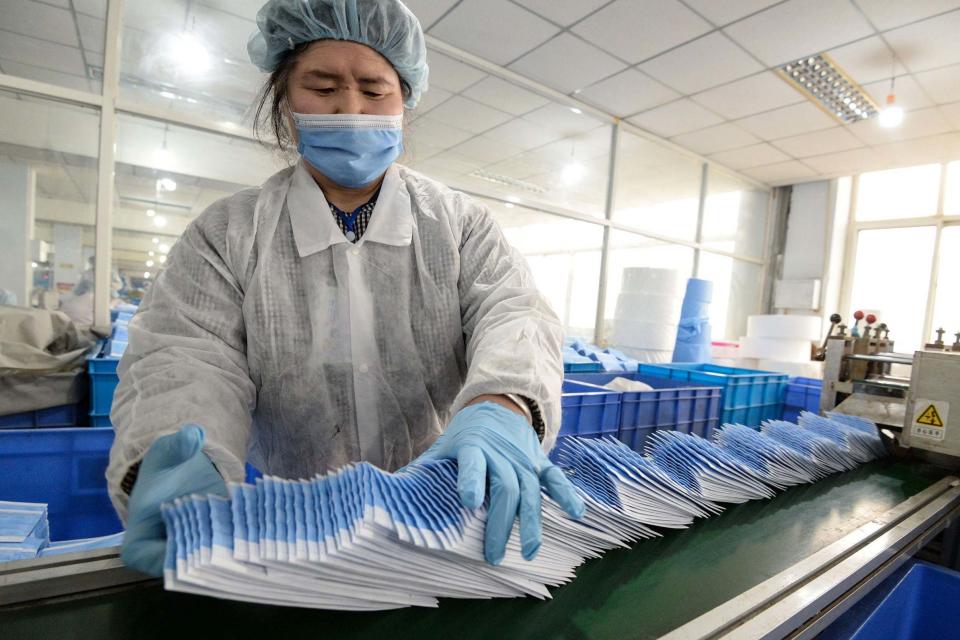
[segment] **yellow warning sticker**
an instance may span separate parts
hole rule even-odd
[[[945,401],[917,398],[914,404],[913,422],[910,432],[911,436],[930,440],[941,441],[945,440],[945,433],[948,427],[949,413],[949,403]]]
[[[944,427],[943,422],[934,404],[930,404],[915,421],[919,424],[935,427]]]

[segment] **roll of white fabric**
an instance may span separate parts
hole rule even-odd
[[[645,267],[632,267],[624,269],[621,288],[622,292],[647,293],[656,293],[678,297],[682,299],[685,293],[687,280],[680,271],[672,269],[665,269]]]
[[[677,299],[673,296],[654,293],[640,292],[622,292],[618,297],[615,314],[615,318],[634,319],[670,318],[675,313],[677,305]]]
[[[767,359],[758,360],[758,368],[763,370],[787,374],[792,377],[823,378],[823,363],[810,361],[808,362],[790,362]]]
[[[614,324],[613,342],[618,348],[629,347],[640,349],[667,350],[672,352],[675,345],[677,333],[677,325],[643,321],[630,319],[618,318]]]
[[[818,316],[754,315],[748,317],[747,328],[747,336],[754,338],[787,338],[812,341],[820,339],[821,327],[821,320]]]
[[[790,362],[809,362],[811,355],[811,341],[803,339],[754,337],[747,336],[740,339],[740,353],[742,357]]]
[[[632,359],[636,360],[641,363],[654,364],[672,363],[673,350],[642,349],[627,347],[621,347],[620,350],[626,355]]]

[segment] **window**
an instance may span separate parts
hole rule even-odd
[[[898,169],[865,173],[860,176],[856,205],[856,221],[887,220],[901,218],[912,218],[933,216],[937,213],[941,167],[939,163]]]
[[[960,216],[960,161],[955,161],[947,164],[945,192],[944,214],[952,216]]]
[[[851,318],[854,311],[859,310],[876,315],[879,322],[886,323],[898,352],[910,353],[922,347],[926,340],[923,333],[929,283],[931,277],[932,259],[937,232],[934,225],[910,228],[862,230],[858,233],[850,307],[844,318]]]
[[[957,278],[960,273],[960,226],[951,226],[943,229],[940,242],[938,278],[932,327],[932,332],[942,327],[946,332],[943,339],[952,344],[957,338],[955,334],[960,331],[960,298],[957,294]]]
[[[569,335],[582,336],[592,340],[595,326],[602,239],[603,232],[601,226],[536,211],[509,203],[484,199],[511,245],[526,257],[538,286],[564,324]]]
[[[635,134],[622,132],[619,143],[613,218],[617,221],[659,236],[667,236],[689,241],[695,240],[703,169],[701,161]]]
[[[61,308],[61,303],[68,305],[65,309],[79,324],[93,323],[93,267],[99,133],[99,115],[96,110],[0,91],[0,191],[2,202],[0,212],[0,288],[14,294],[19,306],[40,306],[52,309]],[[84,299],[74,300],[81,293]]]
[[[758,258],[763,256],[769,198],[769,192],[719,169],[711,168],[708,179],[708,193],[705,201],[701,240],[704,247]]]
[[[259,185],[282,166],[279,158],[253,141],[189,129],[162,122],[122,114],[118,118],[112,243],[114,263],[132,300],[138,300],[151,281],[164,266],[167,253],[191,221],[213,202],[247,187]]]
[[[746,332],[747,316],[760,313],[762,297],[763,266],[704,251],[700,255],[697,277],[713,281],[713,299],[709,309],[712,340],[739,340]]]

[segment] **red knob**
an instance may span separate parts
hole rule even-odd
[[[864,317],[864,312],[860,310],[856,310],[854,314],[854,318],[858,321],[863,319]]]
[[[867,324],[871,324],[875,323],[877,319],[875,315],[873,314],[868,314],[866,317],[866,322]]]

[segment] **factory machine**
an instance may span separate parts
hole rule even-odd
[[[511,638],[600,637],[693,639],[734,638],[812,638],[835,629],[875,596],[874,588],[908,567],[914,555],[960,569],[960,480],[952,469],[960,457],[960,334],[953,346],[939,339],[914,354],[897,353],[887,327],[870,317],[850,335],[837,317],[821,351],[826,370],[821,409],[865,416],[881,424],[895,455],[807,485],[790,488],[769,500],[726,506],[724,513],[582,565],[571,583],[553,591],[551,600],[443,600],[438,608],[359,614],[249,604],[164,591],[161,582],[125,569],[116,548],[0,564],[0,638],[43,637],[137,638],[209,635],[213,637],[263,637],[322,633],[336,638]]]

